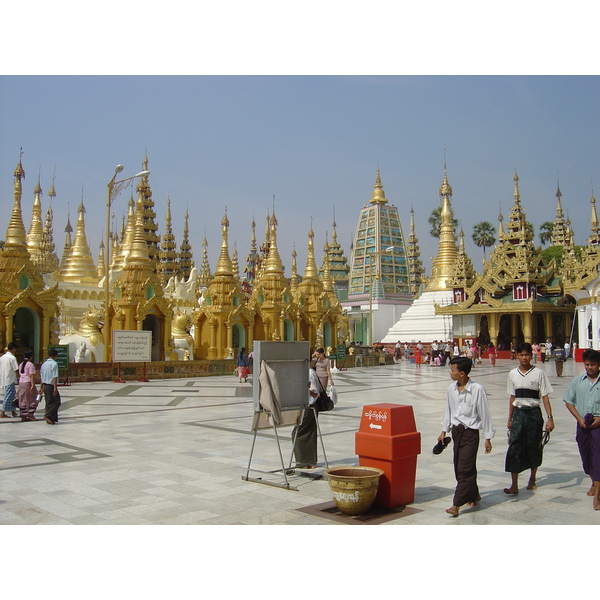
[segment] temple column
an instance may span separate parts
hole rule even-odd
[[[225,323],[226,331],[225,351],[226,355],[233,352],[233,329],[230,323]]]
[[[1,349],[3,353],[7,346],[13,339],[13,320],[14,314],[7,314],[5,317],[6,331],[4,347]]]
[[[511,340],[515,345],[516,346],[518,342],[518,332],[519,334],[518,327],[518,315],[514,313],[510,315],[511,321]]]
[[[490,313],[488,316],[488,328],[490,337],[490,341],[497,347],[498,342],[497,337],[498,337],[499,315],[496,313]]]
[[[592,333],[591,341],[592,343],[592,348],[596,349],[600,348],[598,328],[599,326],[599,307],[597,302],[594,302],[591,306]]]
[[[567,313],[564,317],[565,337],[570,343],[571,339],[571,333],[573,320],[572,319],[572,315]]]
[[[42,358],[42,353],[45,357],[46,353],[45,350],[49,344],[50,338],[50,332],[49,327],[50,319],[50,315],[44,314],[42,319],[40,335],[41,347],[40,362]],[[12,321],[12,315],[10,320]],[[12,328],[12,322],[11,326]]]
[[[554,334],[552,320],[552,313],[546,312],[544,315],[544,323],[545,327],[546,339],[540,341],[544,342],[549,341],[554,342]]]
[[[523,328],[524,342],[533,343],[532,328],[532,314],[526,311],[523,315]]]
[[[215,359],[216,349],[218,323],[215,319],[210,325],[210,345],[208,353],[208,359]]]
[[[579,305],[577,308],[578,316],[578,333],[579,343],[580,347],[584,349],[588,347],[588,317],[587,310],[585,305]]]
[[[249,353],[252,349],[254,340],[253,339],[253,328],[252,324],[248,324],[246,328],[246,347]]]

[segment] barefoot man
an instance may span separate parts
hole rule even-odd
[[[506,456],[505,471],[511,473],[511,486],[504,489],[505,494],[518,495],[518,474],[527,469],[531,469],[527,490],[535,490],[537,468],[542,464],[542,438],[544,425],[541,409],[542,402],[547,415],[546,430],[551,431],[555,428],[548,394],[553,391],[545,372],[532,365],[532,345],[526,342],[518,345],[516,349],[516,357],[520,365],[509,372],[507,390],[510,396],[509,405],[509,414],[507,426],[510,432],[509,445]]]
[[[591,477],[592,485],[586,495],[593,497],[593,510],[600,510],[600,384],[599,380],[600,366],[600,352],[590,349],[586,349],[582,356],[587,375],[579,375],[572,380],[563,399],[567,408],[577,421],[576,437],[583,466],[584,472]]]
[[[448,389],[444,418],[442,424],[442,431],[437,441],[443,442],[447,432],[452,431],[454,469],[457,483],[452,506],[445,511],[454,517],[458,516],[459,508],[463,505],[475,506],[481,499],[477,483],[476,457],[479,445],[479,431],[482,430],[485,438],[485,454],[490,453],[492,448],[491,440],[494,436],[495,431],[492,424],[486,392],[481,385],[470,380],[469,375],[473,362],[467,357],[455,357],[450,362],[450,376],[453,382]]]

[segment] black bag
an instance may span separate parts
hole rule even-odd
[[[324,412],[332,410],[334,406],[334,404],[330,397],[327,395],[319,379],[319,386],[321,389],[319,396],[316,398],[315,405],[317,412]]]
[[[315,405],[317,412],[323,412],[333,410],[334,404],[330,397],[327,395],[325,391],[321,391],[320,395],[316,398]]]

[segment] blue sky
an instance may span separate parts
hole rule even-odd
[[[161,235],[164,230],[167,196],[171,199],[174,232],[180,244],[185,210],[190,210],[190,235],[195,259],[199,265],[205,228],[213,269],[220,248],[220,222],[226,208],[230,223],[230,247],[236,242],[241,261],[248,254],[251,218],[256,220],[258,242],[263,239],[267,213],[275,200],[280,250],[288,275],[295,243],[300,273],[305,267],[307,235],[312,220],[319,260],[327,231],[331,237],[334,209],[339,240],[348,255],[359,209],[370,199],[376,171],[379,167],[387,199],[398,206],[406,236],[412,205],[424,264],[428,271],[438,244],[429,234],[428,217],[439,201],[438,190],[443,176],[444,148],[455,213],[465,231],[468,250],[477,269],[483,253],[469,240],[474,224],[485,219],[496,224],[500,206],[506,219],[512,202],[514,169],[519,173],[522,203],[537,232],[542,222],[554,219],[558,178],[565,211],[569,213],[578,243],[584,243],[589,233],[591,182],[600,180],[598,143],[600,78],[591,76],[4,76],[0,78],[0,203],[12,207],[13,173],[22,146],[25,175],[23,202],[25,226],[29,227],[34,188],[40,171],[44,213],[48,202],[47,194],[56,165],[54,228],[56,248],[62,250],[68,207],[74,227],[83,188],[88,239],[95,261],[104,226],[106,186],[117,164],[124,164],[123,177],[139,172],[145,152],[149,156],[150,180]],[[119,224],[130,194],[127,189],[112,206]],[[0,231],[5,232],[10,212],[2,211]]]

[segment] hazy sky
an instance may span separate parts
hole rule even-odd
[[[227,208],[231,250],[236,242],[241,262],[249,248],[251,218],[256,220],[258,243],[264,238],[266,219],[275,199],[279,248],[289,276],[292,250],[297,247],[299,272],[304,271],[308,230],[312,220],[319,262],[327,231],[331,237],[334,209],[339,241],[348,255],[359,210],[370,198],[378,167],[387,199],[399,208],[405,235],[409,233],[409,214],[412,205],[425,268],[429,271],[438,243],[429,235],[428,217],[439,202],[438,190],[443,177],[444,148],[455,213],[465,231],[468,251],[478,269],[483,254],[470,240],[473,224],[486,219],[496,225],[500,206],[506,219],[512,203],[514,169],[518,171],[522,203],[537,232],[540,224],[555,217],[557,180],[579,244],[589,236],[591,181],[600,181],[598,153],[600,78],[593,76],[6,76],[0,78],[0,201],[3,207],[12,207],[13,175],[21,146],[26,174],[22,205],[25,225],[28,230],[35,187],[40,172],[44,215],[50,199],[46,196],[55,170],[54,233],[58,252],[62,250],[68,209],[74,228],[83,188],[88,241],[96,262],[105,220],[106,186],[117,164],[125,165],[124,177],[137,173],[147,152],[159,232],[164,233],[166,201],[170,197],[176,243],[181,244],[185,209],[190,213],[190,236],[197,265],[200,261],[205,228],[213,270],[220,249],[220,222]],[[112,206],[119,225],[131,192],[126,189]],[[0,231],[5,232],[10,213],[2,210]]]

